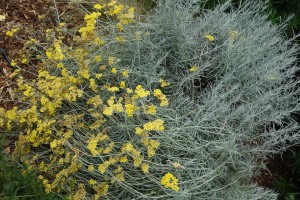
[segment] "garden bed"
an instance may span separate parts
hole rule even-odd
[[[75,5],[69,3],[49,0],[45,1],[37,1],[39,0],[33,1],[26,0],[24,1],[11,1],[5,0],[0,2],[0,15],[2,14],[6,16],[5,20],[1,22],[0,23],[0,47],[6,49],[8,54],[9,55],[11,59],[15,59],[16,60],[23,55],[27,53],[27,49],[23,47],[27,46],[26,45],[26,41],[28,41],[28,39],[33,38],[39,41],[43,45],[50,41],[44,39],[47,38],[46,30],[49,29],[53,29],[58,26],[63,22],[67,22],[67,28],[72,29],[76,29],[84,25],[84,23],[82,20],[84,17],[84,12],[82,12],[83,7],[73,6]],[[180,95],[187,94],[188,94],[188,98],[184,99],[184,101],[189,101],[186,99],[190,98],[194,100],[192,101],[198,102],[196,101],[201,101],[201,98],[195,97],[198,95],[200,96],[203,92],[204,96],[203,88],[200,88],[200,94],[199,91],[199,86],[204,87],[204,85],[200,85],[199,80],[201,81],[205,80],[206,73],[202,72],[204,71],[199,72],[199,76],[194,76],[193,73],[197,73],[197,69],[198,71],[199,69],[196,65],[194,66],[188,64],[191,64],[187,62],[183,64],[176,60],[177,59],[172,60],[176,56],[172,57],[168,55],[174,53],[171,51],[176,51],[177,49],[181,50],[183,50],[179,48],[185,48],[184,44],[185,40],[181,40],[183,39],[179,37],[173,37],[172,33],[168,33],[164,32],[160,33],[161,32],[155,29],[148,29],[149,33],[147,32],[145,33],[145,37],[150,40],[148,41],[147,41],[149,45],[149,49],[145,48],[149,52],[157,47],[152,43],[159,41],[158,40],[150,38],[151,39],[147,38],[150,34],[152,38],[151,31],[152,31],[156,33],[157,35],[162,34],[161,36],[163,37],[167,35],[166,40],[170,39],[167,37],[178,40],[177,43],[173,44],[172,41],[164,43],[165,41],[163,40],[156,44],[159,45],[163,44],[166,45],[162,47],[163,51],[166,51],[163,48],[167,48],[166,49],[170,48],[171,50],[163,56],[158,53],[157,54],[153,56],[153,58],[155,57],[162,56],[159,61],[159,62],[163,63],[165,60],[166,62],[165,63],[167,63],[164,69],[167,73],[166,77],[165,75],[164,77],[168,80],[172,80],[171,83],[180,83],[181,80],[184,83],[183,86],[179,84],[175,86],[178,89],[167,89],[165,90],[171,100],[175,99],[173,100],[179,105],[183,104],[180,101],[176,102],[176,96],[172,95],[173,91],[174,93],[181,90],[185,91]],[[230,185],[231,183],[227,183],[227,181],[225,177],[225,175],[220,175],[219,173],[225,173],[232,174],[232,178],[236,176],[235,172],[240,173],[239,171],[234,171],[240,168],[245,169],[243,167],[244,163],[240,163],[235,166],[235,163],[230,163],[232,162],[227,160],[226,159],[228,155],[229,157],[233,156],[229,159],[236,159],[233,157],[238,156],[237,157],[239,156],[238,152],[234,152],[233,150],[232,152],[228,151],[224,155],[221,149],[226,147],[218,147],[218,143],[219,142],[223,140],[226,140],[226,134],[231,134],[231,130],[225,130],[225,128],[224,127],[231,126],[233,121],[239,119],[235,119],[227,124],[226,117],[224,118],[220,118],[221,120],[225,119],[222,125],[222,127],[215,128],[205,128],[204,135],[201,135],[201,137],[197,138],[196,137],[195,142],[199,142],[197,143],[203,145],[203,149],[200,150],[205,151],[212,151],[210,156],[211,156],[212,161],[214,159],[221,163],[220,166],[214,166],[213,167],[214,164],[209,163],[212,167],[212,171],[210,172],[208,171],[204,173],[217,173],[213,175],[216,176],[221,176],[217,178],[220,179],[220,186],[221,188],[221,183],[222,181],[227,184],[228,184],[228,187],[232,187]],[[265,161],[263,161],[266,165],[268,169],[261,171],[262,175],[255,179],[255,183],[266,188],[273,188],[278,189],[278,179],[275,178],[278,177],[282,177],[286,180],[289,179],[295,175],[291,173],[289,169],[290,165],[290,160],[286,160],[286,158],[283,159],[283,161],[277,156],[274,158],[265,159],[267,158],[264,156]],[[222,36],[223,38],[221,38],[222,33],[219,33],[219,38],[216,37],[216,38],[212,35],[208,33],[203,33],[203,35],[198,37],[198,39],[204,41],[202,42],[204,43],[199,46],[203,48],[204,54],[208,54],[212,52],[212,57],[214,56],[218,56],[220,52],[218,48],[222,49],[223,48],[222,44],[220,47],[215,47],[219,40],[226,40],[224,38],[229,37],[228,41],[230,42],[229,45],[228,52],[233,51],[235,50],[233,49],[235,42],[238,43],[238,42],[246,40],[244,35],[238,36],[236,35],[240,34],[238,32],[233,30],[229,30],[228,35],[224,35]],[[12,96],[12,89],[16,88],[16,83],[14,83],[14,79],[12,79],[8,76],[13,72],[12,68],[7,62],[2,59],[0,60],[1,72],[2,76],[0,80],[1,84],[0,88],[2,88],[1,90],[3,99],[7,100],[1,102],[1,106],[7,109],[11,109],[14,105],[18,105],[13,102],[15,96]],[[186,174],[181,174],[181,170],[185,170],[184,164],[183,161],[185,159],[183,155],[176,157],[176,154],[173,161],[167,159],[167,155],[166,157],[162,156],[163,157],[161,160],[157,159],[156,161],[159,162],[163,162],[158,164],[164,167],[169,164],[170,166],[171,167],[166,167],[165,170],[166,172],[166,169],[171,169],[175,171],[183,177],[188,175]],[[171,84],[165,80],[151,80],[152,77],[149,74],[149,77],[148,76],[142,77],[143,75],[144,70],[151,74],[157,73],[158,74],[160,68],[155,69],[155,70],[144,69],[140,70],[137,66],[135,69],[137,72],[132,73],[137,76],[142,76],[141,81],[143,81],[148,82],[151,86],[152,88],[155,83],[155,81],[157,82],[156,85],[160,86],[163,91],[163,87],[168,86]],[[222,76],[220,76],[224,73],[228,73],[229,70],[230,72],[230,68],[225,69],[221,68],[220,67],[220,71],[215,71],[215,69],[211,68],[210,64],[209,62],[214,62],[215,60],[210,57],[210,55],[208,56],[204,56],[200,59],[204,58],[201,64],[205,65],[206,68],[207,66],[207,70],[211,70],[214,71],[210,74],[216,73],[214,74],[219,77],[215,78],[216,82],[220,80],[217,79],[220,78],[221,80]],[[20,65],[21,68],[25,69],[30,72],[34,72],[36,75],[40,69],[43,69],[42,65],[41,67],[41,62],[37,60],[35,60],[35,57],[30,57],[31,59],[31,65],[27,64],[26,62],[21,64]],[[144,129],[146,129],[145,127],[155,124],[158,126],[156,127],[152,127],[147,131],[159,131],[157,132],[164,130],[163,121],[155,120],[151,122],[146,123],[146,119],[148,119],[148,116],[142,116],[144,117],[138,120],[144,120]],[[179,190],[178,185],[174,184],[170,186],[167,183],[163,182],[164,178],[167,179],[167,178],[171,179],[175,182],[179,181],[178,180],[173,174],[169,173],[165,173],[165,175],[162,179],[162,185],[165,185],[167,189],[177,191]],[[82,152],[78,154],[78,149],[72,147],[71,149],[76,157],[77,158],[73,158],[77,161],[79,159],[85,159],[87,154],[90,153],[86,150],[82,150]],[[5,32],[12,28],[20,28],[20,31],[17,37],[19,38],[15,38],[9,37],[5,35]],[[181,139],[179,143],[174,142],[174,145],[183,145],[182,147],[178,146],[175,148],[177,152],[181,152],[181,153],[185,151],[183,147],[189,147],[188,142],[189,141],[183,141]],[[136,93],[140,98],[144,98],[144,96],[148,96],[147,90],[139,86],[136,86]],[[8,145],[13,143],[15,143],[11,141],[7,141],[5,146],[5,152],[9,154],[13,152],[14,148],[15,147]],[[167,104],[166,102],[166,98],[160,93],[154,93],[154,96],[159,98],[160,104],[161,106],[163,103]],[[165,29],[164,24],[166,26],[170,26],[170,30],[172,30],[173,25],[171,25],[168,23],[163,24],[163,21],[160,21],[160,18],[157,18],[155,22],[157,24],[162,23],[162,26],[160,30]],[[46,143],[40,146],[41,150],[45,148],[49,148],[50,150],[50,146],[56,146],[52,142],[57,140],[55,138],[51,143],[49,142],[44,142]],[[94,94],[95,90],[91,84],[90,82],[88,87],[88,84],[84,87],[81,88],[91,88],[92,92],[88,89],[87,95],[88,93],[88,96]],[[80,34],[76,33],[71,37],[66,37],[63,41],[64,44],[68,44],[72,42],[73,41],[68,39],[73,38],[75,38],[74,35],[80,35]],[[239,108],[242,102],[235,101],[231,101],[230,107],[234,107]],[[165,195],[171,195],[168,197],[173,197],[177,195],[175,193],[167,192],[166,193],[166,189],[163,189],[160,194],[160,195],[164,194]],[[38,77],[34,76],[30,76],[28,72],[28,74],[24,73],[23,75],[25,79],[30,80],[34,80]],[[161,149],[159,153],[161,153],[165,151],[170,155],[169,148],[169,144],[162,144],[165,145],[164,148]],[[212,87],[214,83],[208,83],[206,80],[205,84],[205,92],[209,92],[210,87]],[[144,163],[142,164],[140,170],[144,171],[146,175],[148,170],[147,166],[150,167]],[[195,120],[194,121],[195,124],[199,123],[199,119],[192,119],[193,115],[188,114],[185,116],[188,116],[187,119],[191,120]],[[121,37],[117,33],[113,32],[113,34],[116,34],[117,41],[121,44],[124,42]],[[114,83],[118,81],[123,79],[126,76],[123,73],[123,78],[121,76],[119,77],[113,77],[112,80],[114,80]],[[148,192],[149,192],[149,196],[154,195],[156,191],[152,191],[150,192],[151,189],[149,185],[149,188],[144,188],[144,190]],[[71,101],[63,105],[67,107],[67,108],[71,108],[74,106],[76,107],[77,105],[71,103]],[[185,184],[192,188],[196,190],[196,186],[192,186],[194,185],[188,181],[186,181]],[[267,137],[265,138],[266,140],[263,140],[262,144],[258,144],[257,146],[263,146],[265,141],[266,144],[267,142],[267,138],[271,136],[265,136],[264,134],[259,135]],[[276,81],[276,75],[273,74],[269,77],[269,81]],[[171,119],[170,124],[174,124],[178,125],[178,124],[182,123],[182,126],[186,126],[186,124],[182,121],[174,123]],[[208,148],[201,140],[206,141],[211,141],[211,143],[209,142],[207,146],[212,145],[212,149]],[[185,55],[185,53],[181,52],[179,52],[183,54],[180,54],[177,52],[175,52],[179,54],[173,54],[180,57],[183,59]],[[174,70],[173,65],[175,65],[176,64],[181,64],[183,65],[179,66],[181,68],[176,69],[176,73]],[[49,60],[47,60],[50,67],[49,72],[54,73],[54,72],[51,68],[53,64],[54,63],[49,62]],[[295,187],[295,188],[299,188],[299,184],[298,180],[296,182],[292,182]],[[178,129],[182,129],[183,132],[190,128],[191,127],[178,127]],[[124,65],[126,64],[129,65],[129,64],[126,59],[130,58],[124,56],[124,59],[121,61],[125,60]],[[118,50],[120,50],[114,46],[113,45],[112,49],[107,48],[111,51]],[[96,155],[95,150],[91,150],[91,147],[88,147],[92,154]],[[82,185],[79,184],[78,188],[78,192],[80,190],[84,190],[82,186]],[[129,152],[133,154],[138,154],[136,151],[131,149]],[[91,119],[91,116],[96,115],[95,114],[91,114],[90,118],[86,117],[88,118],[83,119],[83,121],[88,120],[86,119]],[[108,57],[108,67],[110,66],[109,61],[110,63],[109,59],[113,59],[113,57]],[[234,144],[229,143],[225,145],[233,145],[229,148],[232,148],[236,145]],[[87,170],[83,172],[89,175],[86,176],[91,176],[93,175],[89,174],[88,170]],[[196,170],[194,171],[189,172],[191,173],[196,173],[194,174],[201,173]],[[61,76],[56,74],[56,75],[51,77],[51,79],[55,77],[56,78],[60,77]],[[178,74],[182,77],[180,78],[173,76],[174,74]],[[109,128],[111,128],[115,122],[113,119]],[[187,48],[186,51],[188,52],[194,50],[191,48]],[[189,55],[190,57],[186,60],[190,60],[194,59],[193,56]],[[147,26],[147,23],[151,23],[151,18],[149,18],[147,22],[145,23]],[[136,32],[134,37],[139,37],[139,32]],[[147,63],[141,63],[139,67],[143,67],[143,65],[147,65]],[[175,111],[165,110],[161,112],[169,112],[171,113]],[[62,127],[64,130],[65,128],[71,125],[65,125],[65,123]],[[247,150],[248,149],[242,149],[246,152],[251,152],[251,149]],[[127,44],[128,46],[127,51],[131,51],[129,47],[130,47],[131,44]],[[156,188],[158,192],[161,189],[156,184]],[[219,122],[213,122],[211,123],[216,125],[217,127]],[[247,155],[242,159],[246,159],[247,156],[252,155],[252,153],[250,153]],[[115,62],[112,64],[118,64],[116,63],[120,62],[115,60],[111,62]],[[234,138],[238,140],[237,141],[244,137],[245,136],[238,136],[242,138]],[[129,192],[132,188],[126,192],[124,191],[127,195],[131,193]],[[152,177],[147,181],[151,182],[151,180],[156,179]],[[134,186],[133,186],[136,190],[143,189],[143,188],[138,188]],[[195,132],[192,134],[196,134],[198,130],[191,130]],[[188,163],[191,162],[193,165],[193,161],[188,161],[187,162],[187,166],[189,165]],[[76,141],[73,145],[77,147],[78,147]],[[94,162],[93,158],[87,162]],[[224,161],[229,163],[223,164],[223,159],[227,161]],[[207,182],[210,182],[209,177],[204,177],[207,178]],[[197,191],[197,194],[201,195],[201,191]],[[38,65],[33,67],[32,64],[35,64],[39,63]],[[224,98],[231,98],[230,94],[229,96],[225,97],[221,97]],[[190,102],[186,105],[189,106],[193,104]],[[203,108],[203,110],[206,109],[212,109],[208,106],[207,108]],[[216,95],[217,97],[217,91],[211,95]],[[216,141],[219,141],[217,142],[216,142],[211,138],[215,137]],[[40,151],[34,147],[32,149],[38,151],[36,152]],[[36,162],[40,162],[42,160],[36,159]],[[203,169],[206,167],[204,167],[200,169],[204,171],[208,169]],[[136,191],[134,192],[138,192],[133,195],[136,195],[141,191]],[[116,74],[113,69],[112,70],[112,74]],[[81,134],[79,134],[75,137],[81,137]],[[209,164],[204,162],[203,166],[204,166]],[[142,134],[148,135],[143,132],[137,134]],[[173,138],[180,138],[180,135],[177,136]],[[186,111],[180,110],[180,112],[184,113]],[[60,115],[62,111],[59,111],[58,117]],[[94,136],[91,136],[90,142],[92,140]],[[217,171],[219,167],[221,168],[219,172],[217,172]],[[186,195],[188,194],[181,193],[182,196]],[[173,26],[177,25],[180,28],[180,24],[176,24]],[[124,118],[127,119],[123,121],[122,122],[123,118],[120,123],[122,123],[128,119]],[[99,58],[97,62],[101,62],[99,57],[97,58]],[[220,86],[220,91],[222,91],[222,86]],[[170,132],[167,132],[172,135],[173,134],[170,130]],[[148,157],[149,155],[149,145],[148,147]],[[192,155],[196,152],[191,153],[191,152],[188,153]],[[55,40],[52,44],[56,45]],[[169,141],[172,142],[176,139],[173,139]],[[167,17],[163,20],[169,20]],[[226,81],[230,82],[228,80],[224,79],[225,83]],[[208,115],[203,117],[211,117],[206,113]],[[73,142],[79,139],[75,138],[76,139],[71,142]],[[127,31],[130,32],[130,30],[131,26]],[[115,125],[114,125],[117,129],[118,127],[119,126]],[[72,70],[71,66],[68,70]],[[199,104],[203,105],[203,102],[199,103]],[[129,115],[127,111],[127,113],[130,118],[131,113]],[[213,133],[217,135],[209,135]],[[46,180],[43,176],[42,180]],[[233,183],[234,185],[234,180],[232,180],[232,185]],[[93,189],[89,188],[89,192]],[[214,19],[207,19],[210,20],[214,21]],[[135,51],[131,50],[133,51],[128,53],[129,54]],[[116,93],[117,96],[121,93]],[[203,122],[208,123],[204,120],[203,118]],[[260,160],[260,157],[255,159]],[[41,169],[43,175],[44,172],[42,168],[42,171]],[[159,169],[154,169],[160,172]],[[242,179],[241,182],[242,182],[246,180]],[[140,28],[144,30],[145,27]],[[116,54],[121,57],[123,56],[121,55]],[[108,112],[107,110],[106,114],[109,115]],[[79,118],[75,120],[82,120]],[[250,125],[248,129],[252,128]],[[191,135],[185,134],[189,137]],[[218,188],[217,190],[223,190],[219,188]],[[287,193],[282,195],[287,195],[288,193],[287,191]],[[77,44],[82,45],[80,42]],[[155,13],[158,15],[161,13]],[[253,36],[247,36],[250,38]],[[191,43],[187,43],[188,46]],[[221,55],[220,57],[217,57],[222,59]],[[66,62],[62,64],[66,65]],[[47,79],[46,75],[44,79]],[[107,101],[111,101],[108,98]],[[198,111],[202,113],[202,110]],[[129,131],[128,127],[126,131]],[[162,140],[161,143],[165,143]],[[202,166],[200,162],[199,166]],[[204,181],[203,184],[207,184]],[[134,185],[134,182],[130,184]],[[124,186],[124,188],[125,188],[129,186]],[[211,186],[207,186],[208,189]],[[132,39],[135,40],[140,40],[138,39]],[[113,87],[109,88],[112,90]],[[128,146],[131,146],[129,145],[126,146],[130,149]],[[81,35],[83,38],[83,33]],[[176,79],[171,79],[173,78],[178,78]],[[241,112],[239,114],[242,116]],[[112,119],[108,117],[107,119]],[[223,55],[223,56],[226,54],[220,54]],[[235,111],[238,112],[238,109]],[[172,127],[169,129],[172,130]],[[178,19],[179,21],[182,19]],[[171,58],[171,60],[167,60]],[[186,77],[184,77],[185,73]],[[128,83],[129,85],[132,83]],[[161,115],[165,117],[163,114]],[[69,116],[65,116],[63,117],[67,117]],[[244,131],[246,130],[242,130],[240,131]],[[257,138],[253,137],[255,138],[253,141]],[[197,139],[200,141],[196,141]],[[131,173],[133,172],[129,172],[127,173]],[[45,186],[48,184],[44,184]],[[92,6],[91,8],[88,9],[92,9]],[[210,60],[207,62],[205,61]],[[83,81],[84,79],[80,80]],[[208,97],[205,98],[209,99]],[[249,139],[248,137],[246,140]],[[158,143],[153,142],[156,144]],[[239,144],[242,143],[241,141]],[[89,157],[86,158],[90,159]],[[88,160],[85,160],[83,161],[87,161]],[[87,166],[83,166],[86,167],[87,169]],[[136,175],[135,173],[132,174]],[[196,179],[198,178],[193,177]],[[214,29],[210,30],[213,31],[213,30]],[[136,49],[138,49],[137,46]],[[235,53],[231,54],[234,55],[234,54]],[[163,86],[161,85],[165,85],[165,86]],[[250,95],[252,99],[252,96]],[[221,102],[220,105],[222,105]],[[89,112],[91,112],[90,109]],[[215,120],[218,121],[218,119]],[[124,131],[123,128],[122,131]],[[115,190],[118,191],[118,189]],[[87,16],[90,17],[92,16]],[[89,23],[88,21],[87,24]],[[173,33],[176,34],[178,33]],[[252,38],[255,39],[257,38]],[[142,52],[137,52],[140,53]],[[59,65],[62,66],[64,65]],[[197,83],[194,82],[196,81]],[[245,83],[247,82],[246,80]],[[122,87],[121,85],[120,88]],[[233,88],[234,89],[235,85]],[[243,95],[242,93],[241,96]],[[249,94],[244,94],[247,95]],[[40,97],[43,98],[45,97]],[[166,119],[167,121],[167,116]],[[246,129],[248,128],[243,128]],[[98,139],[98,134],[97,137]],[[110,136],[113,137],[115,136]],[[147,137],[149,136],[144,136]],[[154,141],[156,140],[151,140]],[[182,160],[179,159],[184,159]],[[203,173],[205,172],[200,172]],[[157,175],[156,173],[155,176]],[[203,175],[202,173],[201,176]],[[180,177],[179,180],[180,182]],[[149,78],[150,77],[150,81]],[[267,131],[266,134],[267,135]]]

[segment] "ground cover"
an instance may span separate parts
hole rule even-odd
[[[25,71],[22,75],[26,80],[38,80],[37,86],[46,94],[30,90],[35,86],[27,82],[13,83],[11,67],[3,63],[3,80],[5,84],[2,91],[6,100],[3,106],[11,110],[5,114],[6,133],[13,131],[17,133],[27,130],[24,144],[17,134],[10,134],[10,141],[17,140],[24,157],[32,161],[31,166],[39,168],[40,178],[48,191],[61,191],[61,186],[56,184],[59,178],[64,185],[67,178],[70,184],[66,183],[67,191],[78,196],[85,194],[91,195],[93,190],[98,191],[94,195],[102,196],[110,188],[110,197],[147,195],[148,197],[166,195],[170,198],[181,197],[208,198],[212,194],[220,197],[237,198],[242,192],[246,199],[263,197],[272,199],[276,195],[249,184],[246,180],[251,174],[260,172],[258,165],[266,163],[260,158],[266,158],[273,153],[283,151],[287,141],[291,144],[297,140],[297,124],[292,120],[286,120],[287,114],[297,110],[297,106],[292,103],[288,106],[279,100],[278,96],[292,99],[297,92],[292,90],[290,94],[275,93],[275,89],[287,87],[294,89],[296,83],[288,78],[296,71],[293,66],[295,49],[287,50],[289,43],[280,43],[280,37],[271,46],[261,47],[269,50],[280,49],[289,52],[290,57],[274,57],[285,64],[279,67],[274,61],[275,69],[270,68],[267,61],[263,66],[270,70],[267,79],[260,76],[262,68],[254,69],[253,76],[243,74],[245,69],[236,65],[229,59],[234,59],[243,66],[251,67],[256,64],[243,59],[233,47],[237,46],[243,53],[248,53],[246,44],[255,44],[245,42],[247,37],[257,42],[257,36],[269,38],[259,31],[254,23],[249,26],[255,30],[256,38],[241,31],[241,23],[228,28],[208,16],[222,15],[222,7],[209,15],[195,11],[193,7],[185,6],[177,2],[178,13],[169,14],[168,6],[174,10],[174,5],[161,3],[155,13],[148,18],[144,16],[140,17],[137,24],[130,25],[123,30],[126,20],[131,20],[129,11],[126,16],[119,15],[115,4],[110,5],[114,10],[110,11],[111,20],[120,20],[120,24],[110,27],[93,9],[101,9],[101,5],[94,7],[90,5],[69,7],[68,12],[80,13],[85,20],[72,20],[65,15],[58,19],[56,13],[64,13],[67,4],[52,1],[46,16],[35,15],[26,23],[26,12],[22,18],[6,17],[14,24],[6,30],[22,27],[17,21],[21,21],[29,27],[28,36],[32,36],[33,25],[39,20],[46,20],[40,24],[42,30],[36,38],[40,37],[43,50],[36,48],[33,52],[45,52],[39,55],[44,57],[30,57],[30,64],[25,61],[26,51],[32,52],[32,48],[20,50],[26,43],[24,38],[18,38],[25,42],[14,43],[12,38],[5,35],[7,46],[13,48],[7,52]],[[27,98],[42,103],[37,105],[41,113],[47,112],[49,116],[39,115],[40,119],[30,124],[18,127],[23,119],[10,119],[9,115],[15,112],[21,116],[23,111],[30,112],[34,107],[23,104],[20,109],[11,109],[16,97],[20,102]],[[258,79],[270,96],[259,96],[265,100],[273,97],[276,101],[269,104],[280,110],[273,113],[269,110],[263,111],[261,115],[251,114],[254,118],[242,115],[243,106],[259,110],[266,105],[253,97],[262,93],[250,89],[258,85],[253,84],[253,79]],[[40,127],[42,122],[48,128],[60,130],[48,138],[41,135],[38,141],[32,140],[35,126]],[[132,159],[134,167],[140,168],[133,171],[117,157],[98,156],[105,151],[107,155],[112,151],[114,156],[119,154],[122,148],[122,157],[126,152]],[[192,150],[189,143],[183,143],[182,136],[189,137],[205,152],[211,153],[204,163],[194,164],[193,160],[201,161],[206,155]],[[182,121],[168,121],[169,116],[186,116],[199,126],[196,131]],[[135,181],[141,179],[142,174],[148,177],[153,189],[149,191],[150,187],[142,188],[135,187]],[[235,94],[229,92],[227,88],[233,81],[249,93],[237,92],[239,99],[234,99]],[[94,119],[99,117],[108,121],[108,135],[94,132],[103,124]],[[53,155],[57,158],[61,171],[56,174],[47,174],[47,167],[52,168]],[[229,100],[231,106],[226,112],[228,117],[223,123],[224,116],[216,113],[214,117],[210,116],[220,106],[226,108]],[[103,45],[102,38],[94,37],[95,26],[109,45],[100,48],[100,56],[94,45]],[[130,100],[122,104],[122,90],[126,84],[128,94],[135,93]],[[143,146],[147,148],[148,160],[139,153],[140,144],[130,144],[138,141],[140,137]],[[180,182],[189,178],[196,181],[201,170],[203,188],[198,188],[193,181]],[[193,21],[194,16],[203,15],[204,19],[217,24],[211,27],[203,21]],[[167,134],[149,136],[149,131],[160,132],[165,130],[164,121],[168,123]],[[196,106],[203,119],[199,121],[188,113],[194,111]],[[100,110],[101,115],[92,112],[88,106],[93,105],[95,110],[104,102],[108,102]],[[255,15],[257,19],[275,35],[278,29],[273,29],[262,19]],[[80,31],[64,35],[63,29],[65,25]],[[114,135],[121,130],[127,132],[120,142]],[[150,164],[156,163],[162,169],[150,168],[153,177],[147,175]],[[227,64],[240,72],[246,79],[238,78]],[[149,106],[142,117],[138,108],[143,105]],[[193,29],[188,25],[202,24],[206,29]],[[132,82],[125,79],[128,75],[127,66],[134,77]],[[159,146],[159,158],[154,161],[150,161]],[[6,152],[12,152],[16,148],[5,143]],[[131,179],[124,182],[123,167]],[[102,86],[101,99],[97,100],[98,86]],[[52,97],[57,100],[57,105],[48,106]],[[103,140],[106,148],[101,150],[97,143]],[[72,161],[63,162],[68,153],[72,155]],[[63,85],[70,85],[66,92],[59,92]],[[93,171],[91,163],[97,165],[100,174]],[[19,96],[14,96],[13,88],[20,88]],[[238,159],[250,159],[250,167]],[[157,112],[162,119],[155,119],[150,116]],[[72,48],[78,50],[83,57],[72,53]],[[87,141],[87,147],[83,147],[78,140]],[[225,95],[225,100],[217,100],[220,93]],[[210,105],[212,97],[219,105]],[[136,128],[134,133],[130,128],[123,129],[129,125]],[[187,194],[179,189],[178,182],[181,188],[187,188]],[[129,121],[132,116],[140,116],[134,121]],[[240,123],[250,130],[235,126]],[[76,61],[84,68],[76,69]],[[152,24],[159,25],[159,29],[148,26]],[[280,129],[272,127],[275,120]],[[36,76],[31,76],[26,71],[35,72]],[[78,127],[70,121],[80,121]],[[100,23],[96,25],[94,20],[99,17]],[[67,167],[67,175],[58,175],[66,172],[63,167]],[[41,152],[44,157],[33,156]],[[114,186],[115,181],[120,184],[120,188]],[[134,102],[138,100],[139,105],[136,109]],[[28,153],[26,149],[29,145],[32,152]],[[172,174],[168,170],[176,171],[177,176]],[[258,9],[249,5],[246,9]],[[170,103],[171,109],[163,109]],[[29,7],[35,8],[34,4],[30,4],[25,10]],[[265,57],[272,56],[263,51]],[[66,110],[71,112],[67,115],[63,115]],[[62,146],[67,154],[61,153]],[[95,66],[101,64],[98,72]],[[143,83],[148,86],[144,88],[139,83]],[[236,13],[232,17],[243,16]],[[192,165],[182,165],[186,161]],[[218,189],[211,191],[212,185]],[[84,108],[83,114],[77,111]],[[50,40],[46,33],[52,34]],[[212,68],[213,64],[216,66],[224,68]],[[238,122],[237,116],[244,120]],[[266,142],[271,138],[274,143]],[[150,90],[154,96],[150,99]],[[77,131],[73,137],[71,131]],[[102,180],[99,186],[96,180]],[[53,120],[60,122],[53,125]],[[142,56],[135,59],[133,55]],[[115,143],[120,146],[114,149]],[[210,137],[208,133],[216,133]],[[224,29],[227,34],[222,36]],[[225,78],[230,75],[232,80]],[[170,150],[178,153],[173,155]],[[45,31],[49,28],[55,31]],[[256,133],[264,128],[262,133]],[[242,151],[241,157],[237,151]],[[194,36],[195,31],[200,35]],[[180,100],[175,98],[182,95]],[[183,108],[182,102],[187,103]],[[40,151],[48,148],[47,152]],[[56,88],[55,84],[62,84]],[[235,176],[242,172],[242,176]],[[230,192],[223,191],[223,187]],[[102,75],[105,81],[101,82]],[[112,31],[109,35],[104,33]],[[161,91],[167,94],[167,98]],[[118,102],[113,98],[119,98]],[[152,101],[152,105],[146,105]],[[230,115],[234,111],[235,116]],[[200,52],[194,51],[198,48]]]

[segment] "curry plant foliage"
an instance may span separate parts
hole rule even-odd
[[[37,80],[29,82],[20,74],[14,73],[18,86],[16,97],[21,103],[9,110],[1,110],[1,127],[12,134],[18,135],[14,156],[22,155],[21,160],[39,172],[39,179],[44,185],[46,192],[68,193],[71,199],[95,198],[124,199],[276,199],[276,193],[262,188],[251,181],[264,166],[261,161],[269,155],[282,151],[299,140],[298,125],[289,115],[299,111],[299,80],[295,77],[297,46],[293,45],[280,34],[283,25],[273,26],[262,13],[265,8],[263,3],[253,5],[250,1],[234,10],[228,3],[211,10],[201,10],[190,0],[159,0],[156,6],[146,17],[134,15],[134,9],[115,1],[109,1],[93,5],[93,10],[85,15],[84,24],[75,35],[68,34],[69,42],[64,44],[63,40],[67,32],[63,23],[55,30],[48,31],[48,41],[52,42],[44,48],[46,53],[39,55],[44,67],[37,72]],[[33,43],[30,52],[37,49]]]

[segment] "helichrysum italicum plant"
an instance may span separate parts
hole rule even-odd
[[[272,26],[261,13],[263,4],[247,3],[238,9],[229,11],[229,3],[210,11],[201,11],[191,1],[169,0],[157,1],[157,8],[142,21],[136,19],[134,9],[117,1],[107,1],[93,5],[93,10],[84,16],[84,24],[75,35],[64,33],[62,24],[55,30],[48,30],[50,44],[40,56],[44,67],[38,71],[36,80],[30,82],[17,73],[12,74],[17,81],[16,97],[20,103],[9,110],[0,110],[2,130],[18,136],[15,146],[14,156],[21,155],[21,161],[29,164],[32,169],[39,169],[39,180],[44,184],[46,192],[68,193],[70,199],[136,199],[275,199],[277,194],[254,185],[250,180],[259,172],[261,160],[272,153],[278,152],[293,144],[299,139],[298,126],[288,115],[299,110],[298,101],[299,91],[296,86],[299,81],[294,77],[297,48],[280,36],[280,27]]]

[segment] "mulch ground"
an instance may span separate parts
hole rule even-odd
[[[47,28],[53,27],[53,19],[47,15],[47,20],[41,20],[41,16],[45,15],[49,12],[49,8],[51,4],[50,0],[0,0],[0,15],[5,15],[5,20],[0,21],[0,48],[6,50],[8,56],[12,59],[18,58],[24,46],[24,44],[29,38],[34,37],[41,37],[44,35],[38,35],[41,33]],[[10,91],[14,85],[11,81],[8,76],[12,71],[11,67],[4,59],[0,59],[0,88],[1,106],[7,108],[12,106],[11,99]],[[11,37],[6,36],[5,32],[13,28],[20,28],[18,35],[18,39]],[[38,30],[36,34],[34,30]]]
[[[26,50],[23,45],[31,38],[44,43],[46,30],[51,29],[58,26],[59,22],[68,22],[68,27],[73,28],[82,23],[83,16],[84,14],[75,5],[63,0],[0,0],[0,15],[5,15],[5,20],[0,21],[0,48],[5,49],[11,60],[12,59],[18,59],[22,55],[26,54]],[[0,55],[0,107],[9,108],[12,106],[12,98],[10,94],[11,89],[14,87],[14,84],[8,77],[12,70],[9,64]],[[5,32],[13,28],[20,28],[20,31],[16,35],[16,37],[12,37],[6,36]],[[20,66],[22,68],[26,68],[26,70],[36,70],[37,66],[34,66],[34,61],[29,64]]]

